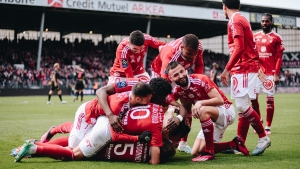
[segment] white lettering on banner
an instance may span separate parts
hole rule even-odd
[[[31,5],[35,5],[35,0],[0,0],[0,2],[8,3],[17,4],[22,4]]]
[[[119,4],[111,3],[109,4],[104,1],[104,2],[99,1],[98,4],[98,9],[103,10],[113,11],[118,12],[128,12],[128,3],[124,4]]]
[[[218,19],[225,20],[226,18],[224,12],[214,11],[212,11],[213,18],[212,16],[213,19]]]
[[[86,9],[94,9],[94,2],[90,0],[86,0],[82,2],[78,0],[77,1],[75,0],[67,0],[66,3],[66,4],[68,7]]]
[[[164,15],[164,11],[163,6],[152,4],[151,5],[145,4],[134,4],[132,8],[132,12],[140,13],[149,14]]]
[[[300,60],[298,56],[300,53],[284,53],[282,57],[283,60],[290,61],[295,61],[293,60],[298,61]]]

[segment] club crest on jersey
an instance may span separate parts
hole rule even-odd
[[[267,82],[264,82],[263,85],[265,89],[269,90],[273,88],[273,82],[269,79],[267,79]]]
[[[117,82],[116,84],[117,88],[123,88],[127,86],[127,85],[126,81],[120,81],[122,82]]]
[[[122,68],[127,68],[128,67],[128,63],[127,60],[123,59],[122,62]]]
[[[261,47],[261,52],[266,52],[266,47],[264,46]]]

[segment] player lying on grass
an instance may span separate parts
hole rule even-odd
[[[47,145],[36,145],[29,141],[26,142],[21,150],[18,154],[15,161],[18,162],[26,156],[33,154],[50,157],[55,159],[59,159],[68,161],[73,160],[80,160],[90,158],[96,154],[100,150],[109,142],[116,139],[121,140],[126,137],[116,137],[112,135],[109,125],[107,116],[98,116],[96,125],[92,129],[86,132],[88,132],[80,143],[75,149],[71,150],[62,146],[46,144]],[[136,135],[141,133],[147,129],[151,134],[152,138],[149,143],[151,156],[149,163],[154,164],[158,164],[160,161],[160,148],[162,145],[162,137],[161,133],[163,117],[163,111],[161,106],[153,104],[142,106],[138,106],[130,109],[124,114],[124,118],[122,120],[124,132],[129,134]],[[103,145],[100,148],[96,150],[94,146],[101,144]],[[73,126],[71,134],[73,130],[75,126]],[[77,126],[78,123],[73,123]],[[39,144],[45,144],[44,142]],[[92,130],[95,128],[97,130]],[[80,151],[78,154],[78,149]],[[79,154],[80,153],[84,155]]]

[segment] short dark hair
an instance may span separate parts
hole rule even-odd
[[[163,144],[161,148],[160,149],[160,161],[163,162],[168,159],[172,157],[176,154],[176,152],[175,148],[171,142],[167,140],[163,140]]]
[[[198,49],[199,43],[198,37],[196,35],[192,34],[188,34],[184,36],[183,35],[182,44],[189,47],[193,49]]]
[[[148,95],[153,93],[152,89],[151,89],[150,85],[146,84],[148,83],[142,82],[140,82],[136,84],[132,87],[132,92],[134,96],[143,97],[147,97]]]
[[[222,0],[222,2],[227,8],[232,9],[240,9],[240,0]]]
[[[273,23],[273,18],[272,14],[268,13],[264,13],[263,12],[262,17],[264,16],[269,17],[271,22]]]
[[[150,80],[149,84],[153,92],[153,95],[155,95],[161,98],[163,98],[167,97],[168,94],[171,94],[172,90],[172,86],[171,85],[166,79],[162,78],[158,77],[160,78],[154,78]]]
[[[137,46],[142,46],[144,44],[145,40],[144,34],[140,31],[139,30],[135,30],[137,31],[132,31],[134,32],[130,33],[129,40],[130,43]]]
[[[173,69],[179,65],[182,65],[177,61],[172,61],[167,65],[166,70],[167,75],[168,74],[170,69]]]

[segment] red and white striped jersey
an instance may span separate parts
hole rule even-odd
[[[264,74],[269,75],[279,74],[282,61],[282,53],[285,49],[283,43],[282,44],[282,39],[280,35],[272,31],[271,32],[266,34],[262,31],[261,31],[254,34],[254,37],[258,51],[259,55],[260,67],[263,70]]]

